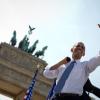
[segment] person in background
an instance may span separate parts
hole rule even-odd
[[[97,87],[93,85],[90,81],[90,79],[88,79],[83,88],[83,93],[81,97],[81,100],[91,100],[90,96],[89,98],[89,93],[91,93],[98,97],[99,99],[100,97],[100,88]],[[88,91],[88,95],[87,93]]]

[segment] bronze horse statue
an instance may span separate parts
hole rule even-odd
[[[34,55],[35,57],[44,56],[44,54],[45,50],[49,47],[47,46],[46,46],[42,48],[42,50],[37,51]]]
[[[15,46],[17,41],[16,36],[16,31],[14,29],[13,34],[13,36],[10,41],[11,45],[14,46]]]
[[[35,51],[37,44],[39,41],[40,40],[36,40],[34,44],[28,49],[28,53],[32,53],[31,54]]]

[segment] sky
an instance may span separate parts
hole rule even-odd
[[[62,59],[67,56],[71,56],[70,48],[72,47],[75,42],[81,41],[85,43],[86,47],[86,54],[84,58],[81,60],[89,60],[90,58],[95,56],[99,54],[100,47],[99,42],[100,44],[100,38],[99,40],[100,34],[100,28],[98,28],[97,24],[100,24],[100,0],[0,0],[0,42],[4,42],[9,43],[11,38],[13,34],[13,31],[16,30],[17,34],[17,42],[16,47],[17,47],[19,43],[23,38],[27,33],[28,35],[29,26],[36,28],[30,36],[29,35],[30,46],[37,40],[39,40],[39,42],[35,51],[35,52],[42,49],[43,47],[47,45],[49,47],[48,48],[45,52],[44,57],[40,57],[48,63],[48,67],[56,63]],[[97,86],[100,87],[100,81],[99,77],[100,73],[100,67],[98,67],[95,71],[90,74],[90,78],[92,83]]]
[[[0,94],[0,100],[13,100],[13,99],[4,95]]]

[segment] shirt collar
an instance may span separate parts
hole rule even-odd
[[[76,63],[80,62],[79,58],[78,60],[74,60],[76,61]],[[72,61],[75,61],[73,60],[72,58]]]

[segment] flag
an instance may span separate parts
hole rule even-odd
[[[53,91],[56,85],[56,79],[55,79],[51,88],[49,92],[46,100],[50,100],[50,99],[53,95],[54,91]]]
[[[34,76],[33,75],[32,81],[28,89],[27,90],[23,100],[31,100],[32,95],[34,87],[36,81],[36,77],[38,73],[38,69],[37,69]]]
[[[100,28],[100,24],[98,24],[99,29]]]

